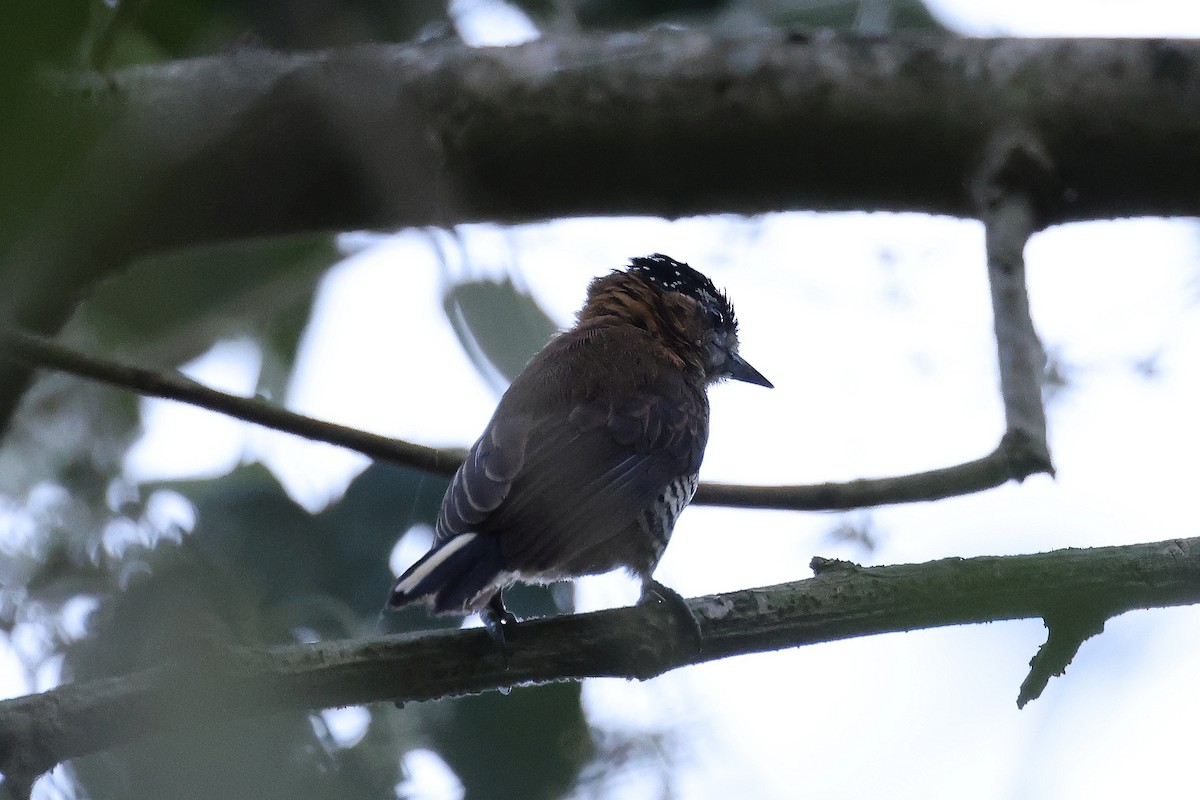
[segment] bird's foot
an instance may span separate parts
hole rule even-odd
[[[507,634],[518,620],[504,605],[501,592],[497,592],[489,601],[486,607],[480,611],[480,616],[483,624],[489,635],[507,656],[509,650]]]
[[[656,580],[649,578],[643,582],[639,605],[657,602],[665,604],[676,616],[680,620],[682,629],[689,645],[694,645],[691,651],[696,653],[700,651],[703,639],[699,621],[685,600],[679,593]]]

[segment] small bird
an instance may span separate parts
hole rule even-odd
[[[771,388],[772,384],[738,354],[738,326],[731,303],[704,274],[663,254],[633,259],[628,267],[593,280],[575,326],[550,341],[512,382],[483,433],[454,476],[440,507],[432,549],[398,578],[385,607],[393,610],[421,600],[441,615],[479,612],[491,634],[503,643],[505,628],[516,620],[503,606],[502,590],[515,582],[544,583],[624,568],[643,582],[643,600],[651,593],[682,604],[682,598],[651,578],[680,514],[696,490],[709,427],[708,386],[726,377]]]

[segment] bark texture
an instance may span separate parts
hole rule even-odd
[[[1020,696],[1022,704],[1040,692],[1044,671],[1062,671],[1084,637],[1098,631],[1104,620],[1132,609],[1200,603],[1200,539],[1178,539],[1154,543],[1005,557],[953,558],[921,564],[864,568],[845,561],[813,559],[814,579],[687,600],[703,634],[699,651],[695,650],[694,624],[669,603],[652,603],[607,611],[534,620],[518,624],[508,633],[509,653],[504,653],[482,629],[292,646],[263,651],[230,648],[200,663],[166,666],[131,675],[76,684],[0,703],[0,772],[33,776],[58,762],[185,725],[218,725],[233,719],[288,710],[313,709],[387,700],[415,701],[517,685],[603,676],[645,679],[682,666],[733,656],[874,634],[971,623],[1042,617],[1051,628],[1051,640],[1036,661]],[[1055,633],[1057,625],[1080,619],[1092,620],[1087,633]],[[1066,637],[1065,648],[1054,641]]]

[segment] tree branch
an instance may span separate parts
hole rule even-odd
[[[43,337],[12,331],[0,331],[0,356],[5,355],[32,366],[56,369],[142,394],[184,402],[276,430],[340,446],[377,459],[451,476],[463,459],[463,450],[432,448],[357,430],[292,412],[256,398],[245,398],[212,389],[180,374],[156,372],[82,354]],[[701,483],[693,502],[698,505],[795,510],[831,510],[940,499],[995,488],[1012,479],[1024,478],[1028,473],[1017,470],[1019,452],[1011,434],[988,456],[961,465],[904,476],[815,485],[765,486]]]
[[[280,647],[267,650],[232,649],[201,664],[166,666],[129,675],[69,685],[0,703],[0,771],[33,776],[61,761],[186,726],[218,726],[235,719],[288,710],[313,709],[386,700],[415,701],[523,684],[602,676],[645,679],[679,667],[732,656],[881,633],[1052,615],[1064,608],[1086,609],[1102,619],[1135,609],[1200,603],[1200,538],[1116,547],[1062,550],[1036,555],[941,560],[923,564],[864,568],[847,562],[814,559],[814,579],[693,599],[687,601],[704,635],[700,652],[692,652],[694,629],[665,603],[520,622],[508,634],[510,649],[506,656],[481,629]]]
[[[928,501],[969,494],[998,487],[1011,480],[1021,480],[1030,474],[1022,457],[1027,447],[1010,432],[1004,436],[996,449],[982,458],[948,467],[902,476],[813,485],[767,486],[749,486],[715,483],[701,483],[692,502],[701,505],[791,510],[843,510],[891,504]]]
[[[1035,472],[1054,473],[1047,437],[1042,392],[1046,355],[1032,322],[1025,279],[1024,249],[1058,190],[1052,164],[1042,144],[1025,126],[1009,122],[996,132],[989,142],[975,180],[975,193],[980,218],[985,225],[987,258],[1002,395],[1010,444],[1010,464],[1018,481]]]
[[[519,47],[471,49],[460,45],[370,46],[312,54],[281,54],[244,49],[213,57],[53,81],[41,93],[74,111],[80,130],[104,129],[86,163],[32,217],[25,235],[0,258],[0,319],[36,333],[55,334],[95,283],[145,253],[201,242],[324,230],[440,224],[485,220],[516,222],[581,215],[752,213],[790,209],[917,211],[970,217],[977,209],[963,186],[994,128],[1014,117],[1035,123],[1064,188],[1046,207],[1042,224],[1115,216],[1196,214],[1200,207],[1192,178],[1200,169],[1200,43],[1194,41],[905,37],[869,39],[766,35],[727,40],[702,32],[656,32],[542,40]],[[0,430],[27,384],[28,371],[0,368]]]
[[[435,177],[426,207],[396,207],[397,198],[379,194],[330,196],[314,209],[331,228],[345,225],[347,212],[363,214],[352,226],[495,220],[516,222],[576,215],[758,213],[788,209],[914,211],[974,218],[974,199],[961,189],[996,127],[1016,118],[1036,127],[1064,188],[1046,208],[1047,223],[1135,214],[1193,215],[1200,206],[1184,174],[1200,171],[1200,152],[1179,146],[1200,132],[1200,43],[1190,40],[1086,39],[988,39],[933,35],[879,38],[786,36],[778,32],[730,39],[709,32],[660,30],[634,34],[550,37],[518,47],[471,48],[455,43],[367,46],[307,55],[242,50],[225,56],[139,67],[73,81],[88,90],[86,117],[116,108],[147,123],[141,134],[199,143],[228,126],[263,121],[258,109],[289,113],[302,106],[324,123],[334,111],[340,132],[272,127],[267,139],[240,144],[274,148],[285,158],[312,154],[312,145],[344,151],[349,143],[409,142],[414,124],[434,143],[442,176],[394,174],[405,185]],[[360,187],[369,175],[353,174],[344,189]],[[189,165],[194,172],[222,166],[207,160]],[[369,134],[364,125],[386,125],[390,135]],[[330,166],[358,170],[371,164],[349,162]],[[377,170],[405,165],[388,159]],[[157,164],[159,152],[142,155]]]
[[[1048,632],[1047,640],[1030,661],[1030,672],[1021,685],[1017,701],[1018,708],[1022,708],[1031,700],[1040,696],[1051,677],[1062,676],[1084,641],[1103,632],[1107,616],[1101,609],[1084,609],[1069,616],[1057,613],[1045,615],[1044,619]]]
[[[342,446],[373,458],[410,466],[439,474],[452,475],[463,459],[462,451],[432,448],[366,432],[292,412],[256,398],[246,398],[211,389],[177,372],[163,373],[88,356],[44,338],[12,331],[2,331],[0,335],[0,353],[19,360],[29,366],[50,368],[105,383],[143,395],[175,400],[211,410],[239,419],[313,440]]]

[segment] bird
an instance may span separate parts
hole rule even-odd
[[[548,583],[623,568],[641,581],[643,601],[654,596],[688,609],[681,597],[652,578],[680,514],[694,496],[709,432],[708,386],[727,378],[773,389],[771,382],[739,355],[738,323],[730,300],[701,271],[659,253],[631,259],[628,266],[592,280],[575,326],[551,339],[510,384],[485,429],[453,476],[439,509],[432,548],[397,578],[384,606],[387,611],[422,602],[440,616],[479,613],[489,632],[502,643],[516,618],[504,606],[502,591],[515,582]]]

